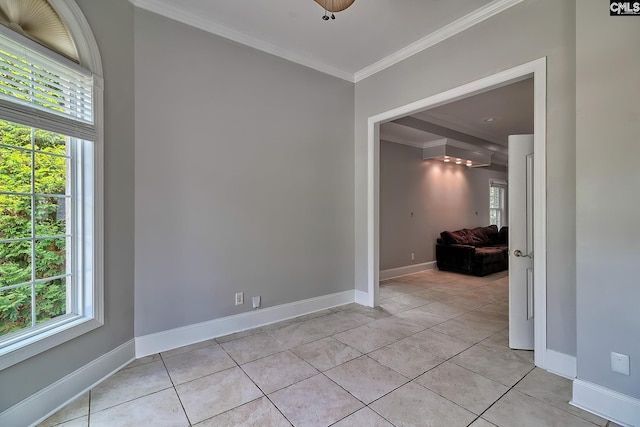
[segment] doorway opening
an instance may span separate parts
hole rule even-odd
[[[380,254],[380,143],[381,124],[399,120],[423,111],[529,79],[533,79],[534,89],[534,146],[535,154],[533,188],[534,211],[533,216],[533,243],[536,252],[533,268],[533,289],[535,334],[534,338],[535,364],[540,367],[545,368],[544,358],[546,349],[546,175],[545,149],[546,145],[546,57],[464,85],[386,112],[370,117],[368,121],[368,176],[367,189],[368,195],[367,218],[367,277],[368,285],[367,304],[373,307],[378,306]]]

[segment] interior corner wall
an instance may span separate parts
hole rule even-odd
[[[250,303],[234,306],[234,293],[244,292],[246,300],[260,294],[263,308],[353,289],[353,190],[354,84],[139,9],[135,11],[136,172],[136,259],[135,332],[137,337],[253,310]]]
[[[355,149],[356,232],[355,237],[356,289],[367,292],[367,222],[360,219],[367,217],[367,119],[372,116],[546,56],[547,60],[547,282],[547,348],[572,356],[576,355],[576,326],[575,193],[575,0],[525,0],[515,6],[356,84]]]
[[[469,168],[463,165],[448,164],[437,160],[422,160],[422,149],[386,141],[380,141],[380,270],[384,270],[435,261],[435,248],[436,240],[442,231],[489,225],[489,183],[491,179],[507,180],[506,172],[492,170],[485,168]],[[415,253],[415,259],[411,261],[411,253]]]
[[[104,221],[105,242],[104,253],[104,293],[105,325],[97,329],[15,365],[0,371],[0,408],[1,412],[130,340],[134,337],[134,316],[133,312],[134,282],[134,121],[133,5],[127,0],[96,1],[92,0],[76,0],[92,29],[100,50],[105,80],[104,103],[105,108],[104,173],[105,178]]]
[[[638,139],[640,131],[640,86],[638,79],[640,72],[640,16],[611,17],[606,3],[595,0],[582,0],[577,2],[576,20],[577,24],[577,110],[576,117],[577,139],[577,328],[578,345],[577,374],[579,379],[640,399],[640,313],[638,306],[640,299],[640,287],[638,281],[638,256],[640,252],[640,202],[638,197],[640,146]],[[612,372],[610,365],[610,352],[622,353],[630,356],[631,368],[630,376]]]

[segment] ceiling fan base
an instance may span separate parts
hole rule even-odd
[[[353,4],[355,0],[313,0],[322,7],[329,12],[334,12],[332,13],[343,11],[349,7]]]

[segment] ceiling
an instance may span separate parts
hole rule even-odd
[[[350,81],[357,81],[437,43],[522,1],[518,0],[358,0],[347,10],[336,13],[336,20],[322,21],[323,8],[312,0],[242,0],[224,1],[200,0],[130,0],[134,5],[310,67]]]
[[[462,142],[493,154],[494,163],[506,165],[508,136],[518,134],[532,134],[534,125],[534,89],[533,78],[529,79],[498,88],[404,117],[381,125],[380,130],[381,139],[412,146],[422,148],[435,141],[446,139]]]

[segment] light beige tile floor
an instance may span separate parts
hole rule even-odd
[[[372,309],[352,304],[138,359],[40,424],[41,427],[152,426],[184,427],[235,426],[444,426],[500,427],[517,426],[614,426],[605,420],[569,405],[571,390],[570,381],[533,367],[533,353],[508,349],[508,279],[505,272],[478,278],[433,270],[382,282],[380,291],[381,307]]]

